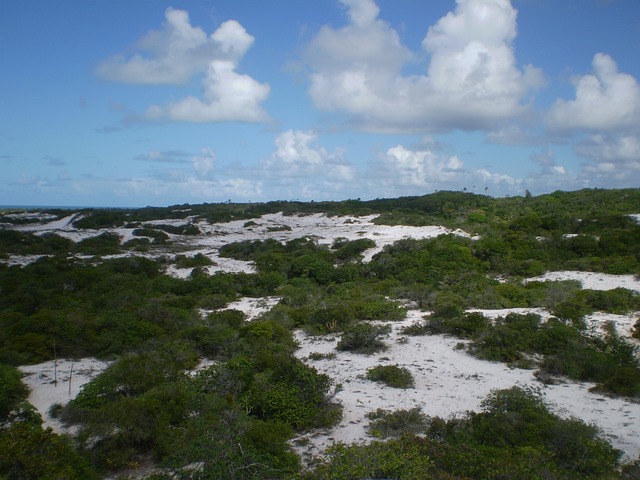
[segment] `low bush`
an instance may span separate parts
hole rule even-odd
[[[16,405],[27,397],[28,393],[28,389],[21,381],[22,375],[20,371],[14,367],[0,363],[0,424],[7,418],[9,414]]]
[[[379,337],[386,335],[391,331],[391,327],[387,325],[378,326],[364,322],[360,322],[347,330],[343,333],[336,347],[340,351],[351,351],[356,353],[371,354],[386,350],[388,347]]]
[[[414,387],[414,380],[410,371],[406,368],[395,365],[378,365],[367,370],[365,377],[370,380],[382,383],[387,386],[394,388],[400,388],[405,389]]]
[[[368,433],[376,437],[398,437],[408,434],[420,434],[425,431],[427,424],[427,417],[418,406],[412,409],[404,410],[389,411],[380,408],[366,415],[370,422],[368,428]]]
[[[212,260],[202,253],[198,253],[192,256],[177,255],[175,259],[177,268],[187,268],[208,266],[215,264]]]

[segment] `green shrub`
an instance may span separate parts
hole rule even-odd
[[[638,318],[634,324],[632,328],[632,337],[638,339],[640,339],[640,318]]]
[[[413,324],[406,326],[401,329],[401,333],[404,335],[415,336],[420,336],[427,335],[433,333],[431,326],[428,320],[426,321],[414,322]]]
[[[374,436],[386,438],[389,437],[398,437],[408,434],[420,434],[425,431],[427,423],[427,418],[418,406],[408,410],[402,410],[390,411],[382,409],[378,409],[374,412],[370,412],[366,415],[370,422],[368,428],[369,433]]]
[[[14,409],[16,405],[27,397],[28,393],[28,388],[21,382],[22,376],[21,372],[14,367],[0,363],[0,423],[7,418],[10,412]]]
[[[345,239],[335,239],[332,245],[332,248],[335,252],[336,258],[341,261],[352,261],[362,259],[362,253],[368,249],[376,247],[375,241],[367,238],[359,239],[350,241]]]
[[[439,317],[434,314],[425,325],[425,329],[431,334],[447,334],[465,338],[472,338],[477,336],[483,331],[487,329],[491,326],[491,322],[481,312],[467,312],[458,316],[444,317]]]
[[[327,395],[332,382],[327,375],[319,374],[315,368],[306,365],[296,358],[280,356],[278,361],[269,366],[270,368],[255,374],[247,391],[242,394],[242,400],[251,415],[263,420],[273,420],[286,423],[296,429],[329,426],[337,421],[340,413],[338,408],[329,402]]]
[[[410,371],[406,368],[395,365],[378,365],[367,370],[365,377],[370,380],[382,383],[389,387],[406,389],[414,387],[414,380]]]
[[[449,477],[434,477],[432,471],[433,461],[425,452],[422,442],[414,437],[410,436],[384,442],[373,442],[367,445],[346,445],[339,443],[334,445],[327,450],[325,459],[311,471],[305,473],[300,477],[305,480],[322,480],[326,479],[341,480],[363,479],[368,478],[390,478],[420,480],[430,480],[434,478],[445,479]]]
[[[145,227],[147,228],[142,228],[134,229],[132,232],[133,235],[139,237],[147,237],[151,238],[154,244],[164,244],[170,238],[168,234],[160,230],[157,230],[153,228]]]
[[[210,258],[200,252],[192,256],[177,255],[175,260],[177,268],[185,268],[200,267],[207,266],[215,264]]]
[[[79,253],[90,255],[110,255],[119,253],[121,247],[119,234],[106,232],[97,236],[88,238],[75,244],[75,251]]]
[[[379,338],[387,334],[391,331],[391,327],[387,325],[377,326],[364,322],[360,322],[347,330],[343,333],[336,347],[340,351],[351,351],[355,353],[370,354],[386,350],[388,346]]]
[[[45,430],[37,423],[19,421],[13,423],[0,431],[0,478],[6,479],[71,480],[88,480],[97,479],[98,475],[85,459],[75,450],[69,439],[56,434],[50,429]]]

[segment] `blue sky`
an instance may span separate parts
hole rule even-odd
[[[465,190],[497,196],[547,193],[559,189],[639,187],[640,181],[640,3],[635,0],[252,0],[4,0],[0,28],[0,205],[112,206],[130,207],[228,201],[363,199],[427,194],[439,190]]]

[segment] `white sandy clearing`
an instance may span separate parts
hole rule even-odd
[[[230,310],[232,309],[242,311],[246,316],[247,321],[250,321],[254,320],[262,314],[267,312],[280,301],[280,297],[262,297],[258,298],[250,297],[245,297],[235,302],[229,303],[225,309]]]
[[[256,273],[253,264],[249,262],[220,257],[218,253],[219,249],[226,244],[248,240],[258,240],[273,239],[285,243],[291,240],[304,237],[312,238],[321,244],[330,245],[337,239],[355,240],[362,238],[372,239],[377,245],[363,253],[364,261],[369,261],[386,246],[406,238],[421,239],[431,238],[445,234],[453,234],[469,237],[467,233],[461,230],[453,230],[439,226],[426,226],[422,227],[377,225],[372,222],[379,215],[357,216],[329,216],[325,214],[295,215],[290,216],[276,213],[253,219],[211,224],[203,220],[195,224],[204,234],[193,236],[183,236],[168,234],[172,243],[180,249],[182,254],[191,255],[202,252],[213,261],[214,265],[205,268],[209,275],[219,272],[240,273]],[[133,228],[111,228],[96,230],[75,228],[72,223],[80,217],[81,213],[75,213],[64,218],[46,223],[16,227],[17,230],[30,231],[40,235],[47,233],[53,233],[76,242],[108,232],[118,234],[122,243],[138,237],[133,236]],[[150,226],[165,224],[177,226],[186,225],[193,221],[191,217],[187,219],[174,220],[170,219],[149,221],[143,223]],[[166,273],[179,278],[188,278],[193,268],[180,268],[169,266]],[[16,264],[24,265],[39,258],[35,256],[12,261]],[[156,253],[150,252],[144,255],[150,258],[165,256],[167,252],[162,248]],[[131,255],[131,252],[107,257],[112,258]]]
[[[49,410],[54,403],[64,405],[77,396],[82,386],[94,378],[106,368],[110,363],[92,358],[85,358],[77,360],[61,359],[33,365],[22,366],[18,369],[24,374],[23,381],[30,389],[28,400],[39,412],[42,416],[46,427],[50,427],[57,432],[66,432],[63,426],[55,419],[49,415]]]
[[[616,447],[624,451],[626,460],[637,458],[640,453],[640,404],[594,394],[587,391],[593,384],[567,383],[546,386],[536,380],[531,370],[512,369],[503,364],[479,360],[456,347],[462,340],[445,336],[404,337],[401,343],[399,329],[422,319],[424,312],[410,310],[406,320],[392,323],[393,330],[386,342],[389,347],[387,351],[371,356],[335,351],[338,336],[308,336],[298,330],[296,337],[301,346],[296,355],[317,370],[330,376],[338,387],[334,397],[343,407],[343,418],[337,426],[325,431],[315,431],[297,439],[295,449],[305,459],[321,454],[327,447],[336,442],[352,443],[372,440],[366,433],[368,422],[366,414],[380,408],[387,410],[410,409],[418,406],[426,415],[448,418],[473,410],[478,411],[482,400],[494,389],[509,388],[514,385],[537,387],[553,411],[563,416],[574,416],[601,428],[604,436]],[[364,379],[367,369],[379,364],[401,366],[410,370],[415,380],[415,389],[395,389]],[[308,360],[311,353],[336,354],[334,359]]]
[[[541,276],[530,278],[524,281],[556,281],[575,280],[579,281],[584,289],[601,290],[609,290],[617,288],[624,288],[640,292],[640,280],[633,275],[615,275],[602,273],[571,271],[556,271],[554,272],[548,272]]]
[[[211,224],[202,221],[197,225],[206,235],[196,237],[191,241],[195,244],[206,245],[218,248],[225,244],[245,240],[256,240],[273,239],[284,242],[303,237],[313,238],[320,244],[331,244],[340,237],[349,240],[369,238],[376,242],[376,247],[368,250],[363,260],[368,261],[385,246],[404,238],[424,239],[450,233],[469,237],[467,233],[461,230],[453,230],[438,226],[428,226],[422,227],[377,225],[372,222],[379,215],[357,216],[329,216],[325,214],[295,215],[288,216],[281,213],[276,213],[249,220],[240,220],[223,223]]]
[[[62,218],[45,223],[31,224],[16,227],[16,230],[36,232],[75,230],[75,229],[72,225],[73,222],[81,217],[81,213],[75,213]]]
[[[601,312],[596,312],[585,317],[585,321],[588,327],[596,334],[600,334],[601,335],[605,333],[605,326],[611,322],[615,325],[617,334],[624,337],[633,343],[640,346],[640,341],[632,336],[634,324],[640,320],[639,312],[626,315],[619,315]]]

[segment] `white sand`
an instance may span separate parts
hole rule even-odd
[[[299,331],[295,335],[301,346],[296,355],[320,372],[328,375],[340,386],[334,398],[342,404],[344,417],[338,425],[330,430],[313,432],[298,439],[304,442],[295,449],[304,457],[321,454],[333,442],[358,442],[371,440],[366,433],[367,419],[366,414],[379,408],[390,410],[420,408],[427,415],[447,418],[480,408],[480,403],[492,389],[503,389],[515,385],[539,388],[545,400],[556,413],[566,417],[573,416],[598,426],[615,447],[624,451],[626,460],[635,459],[640,455],[640,404],[594,394],[587,391],[593,384],[566,383],[545,386],[536,380],[531,370],[512,369],[503,364],[479,360],[456,348],[462,340],[440,335],[405,338],[407,343],[398,343],[401,328],[423,318],[423,312],[412,310],[405,321],[393,323],[393,330],[386,342],[389,347],[387,351],[371,356],[336,351],[337,336],[310,337]],[[415,389],[393,389],[365,379],[366,370],[378,364],[402,366],[410,370],[415,380]],[[308,360],[310,353],[336,353],[335,359]]]
[[[405,343],[398,343],[399,329],[420,319],[425,313],[411,309],[405,321],[393,323],[393,331],[387,340],[390,349],[382,354],[367,356],[335,351],[337,336],[309,337],[300,332],[295,333],[301,347],[296,355],[305,360],[312,353],[336,353],[334,358],[306,362],[333,378],[341,387],[334,396],[344,406],[344,417],[338,426],[327,431],[308,434],[309,444],[296,448],[304,455],[321,453],[330,443],[365,441],[366,413],[381,408],[390,410],[420,407],[427,415],[447,417],[478,409],[481,402],[492,389],[531,385],[541,389],[545,399],[558,414],[576,417],[599,426],[614,446],[623,450],[627,459],[636,459],[640,454],[640,404],[589,393],[590,384],[565,383],[545,386],[536,381],[532,371],[511,369],[502,364],[481,361],[455,348],[461,340],[443,336],[407,337]],[[236,221],[218,224],[197,223],[204,235],[180,238],[183,253],[203,252],[217,264],[207,271],[254,272],[252,263],[220,258],[218,252],[219,247],[231,242],[272,238],[282,242],[302,237],[311,237],[324,244],[331,244],[337,238],[355,239],[372,238],[377,246],[365,253],[365,262],[385,246],[403,238],[428,238],[447,233],[469,236],[464,232],[448,230],[442,227],[381,226],[373,224],[375,215],[360,217],[329,217],[323,214],[296,216],[270,214],[257,219]],[[70,395],[67,384],[71,361],[58,361],[58,386],[53,385],[53,362],[20,368],[27,374],[25,381],[32,390],[29,399],[43,415],[48,425],[60,428],[46,413],[53,403],[64,403],[77,394],[79,387],[106,367],[106,363],[86,358],[75,362]],[[640,281],[631,275],[618,276],[580,272],[551,272],[531,280],[579,280],[584,288],[597,289],[628,288],[640,292]],[[414,389],[398,390],[382,386],[362,378],[368,368],[381,363],[402,365],[412,371],[416,385]],[[42,233],[49,231],[77,240],[103,231],[80,231],[72,227],[73,216],[38,226],[21,227],[22,230]],[[587,319],[597,332],[606,321],[613,321],[621,334],[628,335],[635,320],[635,315],[619,316],[596,313]],[[228,308],[238,308],[253,318],[269,308],[278,299],[244,299]],[[181,277],[187,277],[192,270],[170,267],[167,273]],[[507,310],[484,311],[491,318],[507,314]],[[131,237],[128,229],[114,229],[123,239]],[[546,318],[546,311],[532,310]],[[250,220],[257,224],[244,227]]]
[[[82,386],[94,378],[107,367],[110,363],[91,358],[75,360],[60,359],[56,362],[50,361],[34,365],[20,366],[20,371],[24,374],[23,381],[30,389],[28,400],[42,415],[45,426],[51,427],[54,431],[61,432],[65,431],[61,424],[50,416],[48,412],[52,405],[57,404],[64,405],[77,396]]]
[[[615,275],[591,272],[563,271],[557,271],[555,272],[548,272],[540,276],[528,279],[525,281],[554,281],[575,280],[579,281],[584,289],[601,290],[609,290],[617,288],[624,288],[640,292],[640,280],[633,275]]]
[[[280,297],[263,297],[261,298],[245,297],[235,302],[229,303],[225,309],[232,309],[241,311],[245,314],[248,321],[254,320],[261,315],[268,311],[280,301]]]
[[[175,242],[184,254],[204,253],[216,264],[205,268],[210,275],[219,272],[242,273],[255,273],[252,263],[218,256],[218,249],[225,244],[247,240],[263,240],[271,238],[284,243],[297,238],[306,237],[315,239],[318,243],[330,245],[338,238],[352,239],[369,238],[375,241],[376,246],[364,252],[364,261],[370,261],[372,257],[386,246],[404,238],[424,239],[450,233],[470,237],[467,233],[461,230],[452,230],[438,226],[415,227],[375,225],[372,221],[379,215],[357,216],[328,216],[324,214],[300,215],[286,216],[281,213],[276,213],[249,220],[241,220],[212,224],[202,220],[196,224],[204,234],[196,236],[180,236],[169,234],[170,241]],[[72,224],[81,214],[77,213],[58,220],[38,224],[16,227],[17,230],[30,231],[40,235],[46,233],[53,233],[76,242],[108,232],[119,235],[123,244],[134,237],[132,228],[113,228],[97,230],[76,229]],[[167,274],[180,278],[187,278],[193,269],[170,266],[167,270]],[[161,220],[145,222],[149,226],[164,224],[186,225],[193,219]],[[24,265],[36,260],[37,256],[9,259],[7,263]],[[168,253],[162,249],[157,253],[150,252],[144,256],[152,258],[164,256]],[[113,258],[132,255],[129,252],[104,258]],[[256,224],[246,226],[250,221]]]

